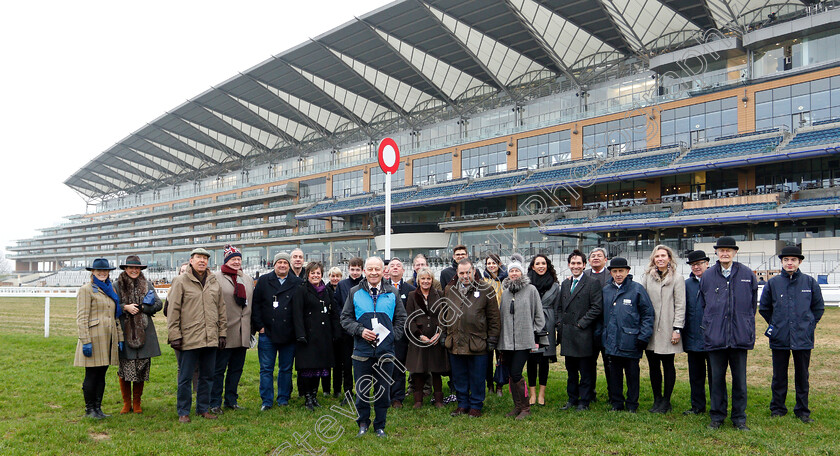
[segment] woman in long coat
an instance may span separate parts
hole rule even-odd
[[[103,413],[101,406],[104,393],[106,373],[109,365],[119,365],[119,353],[123,344],[123,334],[118,322],[121,311],[118,297],[109,278],[110,271],[114,270],[106,259],[100,258],[95,260],[87,270],[92,272],[91,281],[80,288],[77,294],[77,322],[79,337],[75,353],[74,366],[85,367],[85,377],[82,386],[86,411],[85,418],[101,419],[110,416]]]
[[[223,413],[222,407],[223,399],[225,408],[232,410],[242,409],[238,404],[238,387],[243,370],[247,351],[250,346],[254,280],[243,272],[241,252],[234,246],[226,245],[224,249],[224,262],[219,271],[215,273],[217,280],[220,284],[225,305],[227,320],[227,334],[225,348],[219,350],[216,355],[214,378],[210,396],[210,412],[217,415]]]
[[[648,268],[639,281],[649,295],[655,315],[653,333],[645,352],[650,366],[650,378],[654,399],[654,405],[649,411],[653,413],[667,413],[672,409],[671,398],[676,379],[674,360],[675,354],[683,352],[681,333],[685,320],[685,284],[683,279],[677,276],[677,268],[676,255],[672,249],[664,245],[657,245],[651,254]]]
[[[148,266],[142,264],[139,256],[131,255],[126,258],[125,263],[119,266],[123,271],[116,280],[116,289],[123,311],[119,321],[125,337],[124,349],[120,354],[118,375],[123,402],[122,414],[133,412],[142,414],[141,399],[145,382],[149,380],[151,358],[160,356],[161,352],[152,316],[162,309],[163,304],[156,293],[152,282],[147,280],[141,271]]]
[[[295,333],[297,340],[295,355],[295,365],[298,372],[300,391],[305,398],[305,407],[311,411],[320,406],[317,400],[317,392],[321,377],[329,376],[329,369],[334,366],[333,343],[341,334],[339,318],[332,305],[332,297],[322,280],[323,266],[320,262],[310,262],[305,269],[306,282],[299,286],[297,298],[293,303],[293,320]]]
[[[484,281],[492,286],[497,300],[500,299],[502,292],[502,282],[507,276],[507,272],[503,265],[499,256],[494,253],[490,253],[485,260],[485,268],[483,272]],[[491,352],[487,365],[486,379],[489,392],[495,392],[500,398],[503,394],[503,385],[507,383],[509,379],[506,371],[500,361],[500,355],[497,349],[495,364],[493,361]],[[500,370],[498,379],[494,374],[493,366]]]
[[[416,281],[418,288],[408,294],[407,301],[405,306],[408,317],[406,323],[406,335],[409,341],[406,362],[406,369],[412,373],[412,379],[414,399],[414,408],[422,407],[423,391],[426,377],[431,373],[435,407],[443,408],[442,375],[450,370],[448,355],[445,348],[439,339],[441,332],[439,317],[444,305],[440,295],[433,285],[434,279],[433,273],[429,267],[423,267],[416,272]]]
[[[556,362],[557,358],[556,347],[556,336],[555,329],[557,310],[560,304],[560,289],[555,269],[550,259],[545,254],[538,254],[532,258],[528,270],[528,277],[531,283],[538,291],[541,299],[544,316],[545,326],[542,330],[548,333],[548,344],[542,352],[531,353],[527,365],[528,381],[531,396],[529,400],[530,404],[545,405],[545,393],[550,363]],[[535,385],[539,380],[539,390],[538,397],[535,397]]]
[[[523,368],[531,354],[531,350],[538,344],[543,347],[547,342],[547,338],[538,341],[534,335],[545,327],[544,315],[539,294],[536,288],[530,284],[530,280],[523,272],[523,266],[517,260],[508,265],[508,277],[502,282],[504,290],[500,298],[500,310],[501,328],[498,348],[502,355],[503,361],[510,373],[510,386],[514,404],[514,409],[506,415],[520,420],[530,415],[530,405],[527,399],[526,384],[522,374]]]

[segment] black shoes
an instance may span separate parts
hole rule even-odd
[[[662,402],[662,398],[656,398],[655,397],[653,406],[648,410],[651,413],[659,413],[659,410]]]
[[[387,435],[384,430],[385,429],[376,429],[374,432],[377,437],[379,438],[383,438],[387,437]]]
[[[232,404],[234,405],[226,405],[225,408],[231,410],[244,410],[244,407],[241,406],[237,404]]]
[[[589,410],[589,406],[585,404],[578,404],[576,408],[577,411],[584,411]]]
[[[722,425],[723,423],[720,421],[711,421],[708,427],[710,429],[719,429]]]
[[[797,417],[805,424],[810,424],[814,422],[814,420],[809,416],[805,415]]]
[[[737,424],[733,423],[733,425],[737,430],[742,431],[750,431],[750,428],[744,423],[739,423]]]
[[[570,401],[567,401],[561,408],[560,406],[560,410],[568,410],[576,407],[576,404],[575,404]]]
[[[368,427],[363,425],[360,425],[359,430],[356,436],[357,438],[359,437],[363,437],[368,431]]]
[[[692,408],[683,412],[683,415],[699,415],[704,413],[705,411],[704,409]]]
[[[209,412],[215,415],[222,415],[224,412],[221,407],[215,406],[217,407],[211,407],[209,410]]]

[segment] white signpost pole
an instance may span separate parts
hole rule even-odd
[[[385,259],[391,259],[391,195],[392,173],[387,172],[385,176]]]
[[[50,332],[50,298],[48,295],[45,299],[45,304],[44,327],[44,337],[48,339]]]

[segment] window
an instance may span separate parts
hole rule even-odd
[[[363,171],[361,170],[332,175],[332,183],[333,197],[345,197],[358,194],[363,193]]]
[[[556,132],[522,139],[518,141],[517,149],[518,153],[518,169],[532,169],[559,164],[565,163],[571,160],[571,153],[570,130],[563,130],[565,131]]]
[[[700,142],[711,141],[722,136],[737,134],[737,101],[737,97],[725,98],[727,99],[718,100],[667,110],[661,112],[660,136],[662,145],[673,144],[683,142],[690,145]]]
[[[384,192],[385,180],[385,175],[379,167],[375,167],[370,170],[371,176],[370,175],[371,182],[370,187],[371,191],[378,192]],[[397,172],[392,175],[392,188],[405,187],[405,165],[401,165],[397,171]]]
[[[645,149],[647,144],[646,137],[647,133],[646,116],[636,116],[632,117],[616,120],[583,127],[583,158],[605,157],[610,153],[615,154],[628,151]]]
[[[789,129],[796,129],[810,124],[817,121],[840,117],[840,77],[836,76],[774,89],[756,92],[755,97],[755,108],[756,130],[785,126]]]
[[[492,173],[502,172],[507,170],[506,143],[498,143],[485,146],[462,150],[460,154],[461,156],[461,177],[479,178]]]
[[[413,170],[413,185],[430,185],[447,181],[452,179],[452,157],[450,153],[438,155],[413,160],[412,164]]]
[[[300,183],[299,189],[300,195],[300,199],[311,200],[318,200],[323,199],[326,195],[326,181],[324,177],[302,181]]]

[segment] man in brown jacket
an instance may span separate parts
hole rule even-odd
[[[192,396],[192,374],[197,363],[199,371],[199,379],[196,397],[196,413],[207,419],[217,418],[208,412],[210,405],[210,390],[215,367],[215,360],[217,348],[225,349],[227,328],[226,311],[221,288],[216,276],[208,271],[209,252],[202,248],[197,248],[192,251],[187,272],[176,277],[173,281],[168,294],[168,314],[167,319],[170,343],[173,349],[180,351],[177,397],[177,409],[180,423],[189,422]]]
[[[458,407],[450,415],[455,416],[467,414],[472,417],[481,417],[485,395],[484,385],[488,359],[488,352],[492,353],[499,339],[500,331],[500,315],[496,297],[492,287],[484,281],[475,281],[475,270],[469,258],[463,258],[457,264],[457,281],[452,281],[453,285],[446,288],[445,301],[447,308],[442,311],[441,324],[445,326],[445,346],[450,353],[451,379],[455,385]]]

